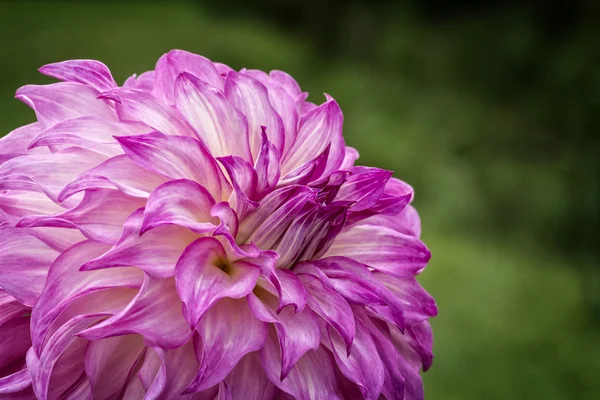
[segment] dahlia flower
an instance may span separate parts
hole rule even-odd
[[[195,54],[174,50],[159,58],[155,70],[132,76],[119,87],[106,66],[98,61],[75,60],[46,65],[39,71],[62,82],[45,85],[26,85],[15,96],[35,111],[37,122],[14,130],[0,141],[0,399],[324,399],[423,399],[421,372],[432,363],[432,334],[428,319],[437,313],[435,302],[414,279],[426,266],[431,254],[420,240],[420,220],[411,203],[413,190],[386,170],[355,165],[359,153],[343,143],[341,107],[329,94],[321,105],[312,104],[293,78],[281,71],[235,70]]]

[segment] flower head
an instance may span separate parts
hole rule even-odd
[[[235,70],[197,55],[175,49],[159,59],[155,69],[117,85],[106,66],[96,61],[76,60],[47,65],[39,71],[62,82],[21,87],[15,96],[35,110],[37,122],[14,130],[0,142],[0,397],[51,399],[67,398],[120,399],[262,399],[285,398],[308,399],[419,399],[424,396],[419,371],[431,366],[432,336],[428,319],[437,313],[435,302],[415,280],[431,256],[420,238],[420,221],[411,203],[413,190],[386,170],[355,165],[359,153],[343,143],[341,107],[329,95],[321,105],[311,104],[294,79],[282,71]]]

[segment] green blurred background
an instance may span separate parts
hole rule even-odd
[[[344,109],[346,142],[361,152],[361,163],[394,170],[396,176],[412,184],[423,223],[423,237],[434,255],[420,282],[437,298],[440,314],[434,321],[435,359],[432,369],[424,375],[427,399],[600,399],[600,314],[599,218],[600,38],[600,10],[592,1],[538,2],[440,2],[425,0],[411,2],[258,0],[253,2],[212,0],[200,2],[0,2],[0,132],[5,133],[34,119],[32,111],[13,98],[15,90],[23,84],[50,82],[35,71],[42,64],[73,58],[92,58],[104,61],[120,83],[129,75],[151,69],[160,55],[173,48],[186,49],[238,68],[281,69],[294,75],[315,102],[323,100],[321,92],[331,93]]]

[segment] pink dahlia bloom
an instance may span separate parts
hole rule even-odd
[[[373,399],[423,399],[420,369],[426,370],[432,362],[432,334],[428,319],[437,313],[435,302],[415,280],[431,256],[420,238],[420,221],[411,203],[412,187],[394,178],[390,171],[355,165],[359,153],[343,144],[341,107],[329,95],[321,105],[310,104],[296,82],[282,71],[235,70],[192,53],[174,50],[159,59],[155,70],[128,79],[120,88],[105,65],[97,61],[75,60],[43,66],[40,71],[61,81],[53,84],[23,86],[15,95],[34,110],[38,121],[15,130],[0,141],[0,399]]]

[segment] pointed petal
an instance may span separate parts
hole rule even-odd
[[[97,116],[91,115],[85,115],[60,122],[43,131],[33,138],[29,144],[30,149],[37,148],[43,146],[56,146],[60,145],[75,146],[96,152],[103,155],[111,156],[122,154],[122,150],[116,141],[112,136],[125,136],[146,133],[150,130],[146,125],[124,122],[117,122],[110,120],[103,119]]]
[[[323,254],[327,251],[340,231],[342,230],[346,223],[347,205],[327,205],[319,207],[317,214],[312,224],[306,234],[309,240],[305,245],[299,260],[316,259],[321,258]]]
[[[150,93],[138,89],[118,88],[101,94],[100,98],[102,99],[115,101],[120,120],[129,121],[136,121],[142,123],[155,130],[167,135],[184,136],[195,137],[195,135],[175,108],[158,102]]]
[[[225,380],[230,390],[232,400],[273,400],[276,393],[276,387],[269,381],[260,364],[259,352],[252,352],[245,355],[235,366]]]
[[[90,239],[103,243],[110,244],[115,244],[121,235],[124,222],[131,213],[144,205],[144,200],[128,196],[118,190],[102,189],[86,190],[83,200],[75,207],[63,213],[49,216],[26,216],[20,219],[17,227],[35,227],[50,226],[79,229],[83,235]]]
[[[106,91],[118,86],[112,76],[107,66],[100,62],[95,60],[69,60],[42,66],[39,70],[42,74],[53,77],[64,82],[76,82],[88,85],[100,92]]]
[[[338,332],[345,342],[347,352],[349,355],[355,335],[355,325],[354,316],[352,310],[344,298],[331,289],[327,288],[321,280],[312,274],[299,274],[298,277],[308,292],[307,303],[308,307],[330,324]]]
[[[214,157],[219,157],[231,155],[238,156],[248,161],[252,161],[248,138],[248,125],[243,115],[233,107],[225,97],[223,93],[208,85],[193,75],[184,72],[178,76],[175,82],[175,102],[177,108],[185,117]]]
[[[277,311],[279,312],[288,305],[292,305],[296,313],[303,310],[307,301],[307,292],[302,283],[298,278],[295,273],[285,269],[278,269],[277,272],[278,279],[281,285],[280,303]]]
[[[94,399],[110,399],[120,395],[124,391],[131,372],[135,367],[143,353],[145,346],[141,336],[137,335],[125,335],[93,341],[89,343],[85,351],[85,371],[90,383]]]
[[[97,165],[106,159],[106,157],[83,149],[72,148],[51,154],[29,154],[14,158],[0,165],[0,190],[22,190],[37,191],[36,186],[45,192],[53,201],[57,201],[59,192],[79,174]]]
[[[403,329],[405,324],[404,308],[401,300],[378,280],[373,272],[369,270],[367,266],[346,257],[328,257],[314,262],[320,273],[324,274],[330,287],[345,298],[351,304],[364,305],[378,317],[390,322]],[[296,270],[301,269],[303,265],[299,265]]]
[[[401,278],[413,276],[421,272],[425,267],[430,257],[430,253],[426,246],[418,239],[412,236],[405,235],[388,228],[370,225],[362,225],[358,226],[352,226],[342,231],[337,237],[325,255],[325,257],[334,256],[345,256],[367,265],[375,269]]]
[[[265,86],[268,90],[269,102],[283,121],[284,129],[284,150],[279,152],[281,156],[285,156],[286,152],[292,145],[296,139],[298,120],[298,114],[297,105],[295,99],[299,93],[299,89],[295,90],[291,93],[285,88],[283,83],[259,70],[248,70],[240,72],[257,80]]]
[[[22,303],[29,306],[33,306],[45,284],[49,268],[59,253],[32,235],[26,230],[5,226],[0,226],[0,270],[0,286],[7,292],[11,294]]]
[[[277,70],[272,70],[268,75],[280,84],[282,88],[288,92],[291,96],[297,96],[302,93],[301,89],[299,85],[292,76],[283,71]]]
[[[266,133],[270,142],[273,143],[280,155],[283,152],[285,139],[283,121],[269,102],[268,92],[266,87],[258,81],[245,74],[241,74],[234,72],[230,72],[226,77],[224,89],[227,99],[241,112],[246,116],[248,122],[249,136],[249,142],[253,158],[257,159],[261,146],[262,139],[261,137],[262,127],[266,127]]]
[[[71,385],[76,383],[84,367],[84,353],[87,342],[76,336],[79,332],[102,319],[106,314],[90,314],[78,316],[68,321],[53,334],[44,350],[38,358],[33,351],[28,353],[27,364],[32,377],[33,388],[38,398],[44,399],[51,398],[59,398]]]
[[[34,109],[41,129],[45,129],[59,122],[72,118],[85,115],[96,115],[104,119],[115,121],[116,117],[115,113],[104,101],[97,99],[99,92],[95,89],[91,87],[80,83],[64,82],[47,85],[30,85],[24,86],[17,90],[16,94],[16,98],[22,101]]]
[[[126,266],[135,266],[154,276],[164,278],[173,276],[175,272],[175,266],[179,257],[187,245],[196,239],[196,235],[184,228],[173,226],[164,226],[148,231],[144,235],[140,235],[143,219],[143,210],[141,209],[133,213],[125,222],[122,236],[112,249],[98,257],[87,260],[81,265],[81,270],[85,271]]]
[[[410,376],[415,376],[414,371],[409,377],[409,385],[405,394],[405,378],[402,371],[406,369],[405,362],[401,357],[391,341],[391,339],[377,328],[368,318],[363,316],[361,319],[368,331],[377,349],[377,352],[384,366],[384,381],[382,389],[382,393],[387,399],[394,400],[402,400],[406,399],[417,400],[419,396],[405,397],[405,395],[415,394],[413,390],[411,394]],[[421,389],[421,400],[422,398],[422,387]]]
[[[214,231],[218,225],[218,221],[211,214],[211,210],[215,203],[210,193],[196,182],[185,179],[168,181],[155,189],[151,194],[146,205],[144,213],[144,221],[140,233],[142,234],[154,228],[165,225],[174,225],[186,227],[197,233],[204,233]]]
[[[276,297],[264,291],[258,291],[260,298],[253,293],[248,296],[249,305],[252,311],[257,318],[265,322],[274,323],[279,343],[281,358],[281,363],[277,368],[280,374],[278,377],[282,380],[287,376],[298,361],[306,352],[319,347],[321,338],[320,335],[320,328],[317,320],[314,315],[310,310],[306,309],[296,313],[289,307],[284,308],[277,313],[278,306]]]
[[[150,171],[135,164],[130,158],[125,155],[119,155],[109,159],[80,175],[68,184],[61,192],[58,197],[59,202],[66,199],[78,192],[89,189],[111,189],[115,188],[132,197],[147,198],[156,187],[165,182],[168,178],[163,175]]]
[[[248,241],[254,243],[261,248],[268,249],[275,245],[298,214],[308,203],[315,199],[315,193],[311,190],[300,191],[286,202],[278,209],[264,219],[264,220],[251,235]]]
[[[354,164],[359,157],[359,154],[357,150],[351,147],[347,146],[345,146],[344,158],[341,165],[339,169],[342,170],[347,170],[351,169],[354,165]]]
[[[327,148],[327,146],[331,146],[326,169],[322,175],[326,175],[338,169],[343,161],[345,151],[344,146],[344,141],[342,135],[342,128],[343,118],[341,110],[336,102],[331,100],[314,109],[302,117],[299,123],[299,129],[296,140],[283,159],[282,175],[285,175],[299,166],[307,162]]]
[[[243,356],[250,352],[263,348],[267,333],[267,324],[255,318],[249,308],[246,299],[222,299],[212,307],[200,320],[197,329],[202,340],[202,350],[200,370],[187,391],[192,392],[205,390],[221,382],[231,371]]]
[[[38,122],[20,127],[0,138],[0,164],[1,164],[8,160],[28,153],[28,147],[31,140],[37,136],[41,132]],[[34,153],[49,153],[48,149],[38,149],[31,151]]]
[[[257,177],[257,181],[256,194],[257,198],[262,198],[267,193],[271,191],[278,183],[280,176],[280,152],[268,139],[264,128],[261,133],[262,141],[259,155],[256,161],[255,166]]]
[[[398,215],[374,215],[357,223],[361,225],[370,225],[387,227],[403,234],[413,236],[419,238],[421,233],[421,224],[419,216],[415,208],[408,204]]]
[[[334,362],[331,356],[323,346],[315,350],[310,350],[303,355],[298,361],[285,379],[281,380],[281,354],[277,343],[277,339],[272,332],[261,352],[261,362],[266,374],[275,386],[299,400],[326,399],[336,399],[340,398],[336,394],[336,381],[334,368]]]
[[[299,213],[298,213],[281,238],[276,250],[280,256],[276,263],[279,268],[291,268],[295,261],[300,255],[310,238],[308,234],[318,214],[318,206],[308,202]]]
[[[359,167],[355,167],[350,170],[351,174],[347,177],[345,181],[341,186],[335,198],[336,201],[352,201],[352,211],[360,211],[372,207],[381,196],[383,194],[386,183],[392,175],[391,171],[382,170],[378,168]]]
[[[143,276],[142,272],[135,268],[119,268],[110,270],[90,271],[80,272],[79,268],[85,261],[95,258],[107,250],[108,246],[88,241],[77,244],[66,250],[56,259],[49,272],[45,286],[32,312],[31,321],[31,332],[32,340],[36,353],[40,354],[44,346],[45,337],[55,319],[71,304],[81,298],[86,301],[85,294],[110,288],[138,288],[142,285]],[[123,296],[126,305],[133,296],[128,297],[134,289],[126,289],[127,296]],[[101,297],[107,308],[111,307],[109,296]],[[88,306],[93,304],[86,304],[87,312],[92,312]],[[121,299],[114,299],[117,305]]]
[[[44,193],[39,189],[38,191],[20,190],[11,190],[4,193],[0,192],[0,221],[4,221],[13,226],[17,224],[22,217],[30,215],[50,215],[64,212],[64,208],[54,202]]]
[[[375,272],[374,274],[375,278],[388,288],[393,294],[402,304],[404,309],[404,313],[407,323],[412,325],[423,321],[437,315],[438,310],[434,299],[422,288],[414,277],[410,277],[402,279],[385,273]]]
[[[356,327],[356,335],[353,342],[352,351],[351,355],[347,356],[344,340],[333,329],[328,329],[330,339],[334,357],[338,366],[343,374],[349,379],[359,385],[361,393],[365,399],[377,400],[382,390],[385,376],[384,371],[384,366],[377,353],[377,349],[367,329],[357,320]]]
[[[79,231],[71,229],[65,228],[43,227],[38,228],[20,228],[18,229],[26,230],[33,236],[35,236],[51,248],[59,252],[62,252],[73,245],[86,239]]]
[[[175,103],[177,94],[174,90],[176,79],[180,73],[186,72],[196,77],[200,80],[213,87],[222,90],[224,81],[219,72],[217,66],[205,57],[182,50],[172,50],[161,57],[156,64],[154,94],[170,105]]]
[[[231,156],[219,157],[218,160],[223,166],[227,173],[234,189],[234,193],[230,200],[231,205],[240,219],[243,219],[246,215],[257,207],[258,203],[252,200],[255,196],[257,185],[257,175],[251,164],[239,157]]]
[[[327,166],[331,148],[329,144],[323,151],[310,161],[306,162],[284,175],[280,180],[278,184],[279,187],[295,184],[302,185],[307,184],[319,179],[323,174]]]
[[[140,166],[149,170],[169,177],[173,179],[189,179],[197,182],[209,191],[215,200],[221,200],[225,198],[223,194],[228,192],[228,187],[215,161],[197,140],[191,138],[167,136],[155,132],[150,134],[138,136],[118,137],[117,139],[130,159]]]
[[[185,321],[181,312],[181,302],[175,292],[175,283],[173,279],[162,279],[146,275],[140,292],[124,310],[93,327],[84,331],[79,335],[87,339],[93,340],[131,333],[141,334],[146,340],[154,345],[166,348],[177,348],[189,340],[191,336],[191,332]]]
[[[197,240],[188,246],[177,263],[175,277],[177,284],[177,291],[184,304],[183,310],[185,318],[191,327],[195,327],[204,313],[219,300],[226,297],[239,298],[246,296],[254,287],[259,273],[259,267],[243,262],[231,262],[227,259],[225,250],[219,241],[210,237],[205,237]]]
[[[0,378],[0,396],[7,395],[11,395],[8,398],[16,400],[27,399],[35,399],[33,392],[29,393],[25,390],[31,390],[31,377],[27,367],[10,375],[6,376]]]
[[[160,366],[151,385],[148,389],[145,399],[160,400],[168,400],[176,398],[183,398],[179,396],[191,382],[198,369],[198,364],[194,352],[193,343],[191,340],[182,346],[175,349],[167,350],[159,348],[154,349],[160,362]]]
[[[145,91],[152,93],[154,87],[155,79],[155,71],[151,70],[152,71],[146,71],[137,76],[137,74],[134,74],[131,76],[124,82],[123,87],[133,88]]]
[[[267,218],[271,215],[288,200],[298,196],[305,196],[305,193],[313,191],[307,187],[291,186],[278,189],[266,196],[260,203],[259,207],[245,218],[240,225],[240,231],[236,239],[240,243],[247,242],[249,238]]]
[[[412,200],[415,195],[411,186],[395,178],[392,178],[388,180],[383,193],[373,206],[363,211],[350,212],[349,215],[348,225],[352,224],[369,217],[380,214],[394,216],[400,213]]]

